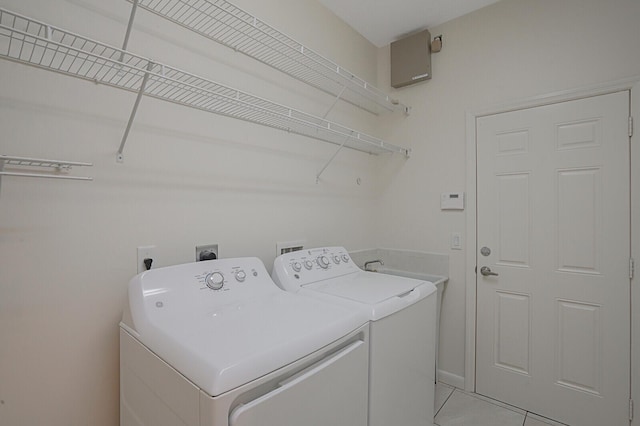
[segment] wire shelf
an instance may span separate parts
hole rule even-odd
[[[308,48],[229,2],[222,0],[128,0],[138,6],[154,13],[201,35],[251,57],[304,82],[326,92],[339,97],[359,107],[376,114],[383,112],[396,111],[408,112],[409,108],[362,79],[328,59]]]
[[[4,161],[4,165],[9,165],[33,167],[38,167],[62,169],[67,170],[74,166],[92,166],[92,163],[80,162],[76,162],[57,160],[37,159],[33,158],[9,156],[5,155],[0,155],[0,161]]]
[[[41,178],[46,178],[89,181],[94,180],[90,177],[76,176],[69,176],[61,173],[66,173],[70,171],[73,166],[85,166],[89,167],[94,165],[92,163],[57,160],[41,159],[0,155],[0,176],[28,177]],[[16,166],[34,168],[49,168],[54,169],[54,172],[38,173],[8,172],[4,170],[4,166]]]
[[[396,152],[408,156],[409,150],[386,142],[374,137],[312,115],[278,104],[151,60],[14,13],[0,8],[0,57],[22,63],[134,92],[139,92],[146,75],[145,95],[170,102],[287,131],[358,150],[374,154]]]

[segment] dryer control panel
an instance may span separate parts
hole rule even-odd
[[[273,282],[261,260],[257,258],[237,258],[233,259],[221,259],[196,262],[149,270],[134,277],[129,284],[129,299],[132,316],[139,323],[152,319],[169,318],[188,318],[200,315],[209,316],[216,312],[245,304],[250,300],[276,293],[283,292]]]
[[[208,268],[200,268],[204,271],[195,275],[196,280],[200,283],[202,289],[208,289],[216,291],[227,291],[235,288],[234,284],[251,283],[253,279],[259,277],[258,269],[250,265],[246,265],[230,266],[226,268],[221,267],[217,261],[205,261]]]
[[[323,248],[307,249],[283,254],[275,259],[272,275],[275,282],[282,288],[289,291],[294,291],[299,287],[319,281],[361,271],[353,261],[344,247],[325,247]]]

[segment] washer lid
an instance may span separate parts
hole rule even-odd
[[[126,324],[139,340],[166,362],[211,396],[217,396],[265,375],[306,356],[343,337],[365,324],[368,319],[361,313],[314,299],[286,292],[275,286],[259,259],[251,259],[250,263],[234,259],[219,260],[152,270],[133,279],[129,287],[132,324]],[[203,282],[202,271],[216,271],[225,272],[225,285],[221,291],[211,291]],[[250,272],[242,283],[226,279],[237,268]]]
[[[437,290],[431,282],[370,272],[357,272],[336,278],[321,281],[305,285],[303,293],[308,294],[312,292],[319,293],[335,299],[340,298],[358,306],[367,312],[370,320],[376,320],[400,310],[428,296]]]

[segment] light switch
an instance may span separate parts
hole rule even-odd
[[[451,236],[451,249],[457,250],[461,250],[462,248],[462,238],[460,233],[452,233]]]

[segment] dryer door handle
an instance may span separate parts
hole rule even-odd
[[[277,388],[252,400],[233,409],[229,416],[229,424],[232,426],[238,423],[243,416],[253,409],[274,399],[292,389],[302,382],[320,373],[327,368],[348,356],[355,351],[361,348],[366,343],[362,340],[358,339],[345,347],[331,354],[327,357],[313,364],[290,377],[278,383]]]
[[[363,340],[358,340],[332,354],[327,358],[315,363],[298,373],[278,383],[280,387],[276,390],[288,387],[292,387],[334,363],[343,358],[364,344]]]

